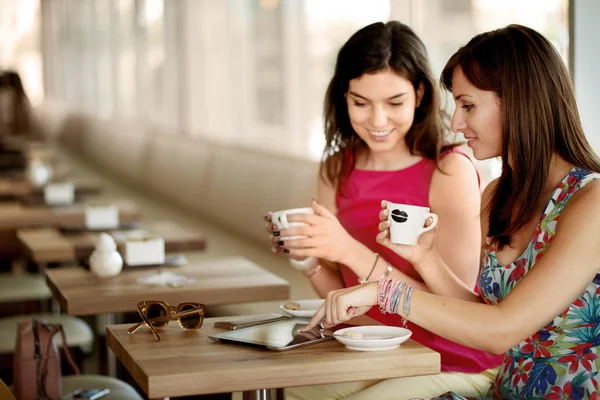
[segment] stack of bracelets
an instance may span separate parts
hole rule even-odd
[[[404,282],[382,277],[379,281],[378,286],[378,302],[381,314],[390,313],[401,314],[403,326],[405,326],[410,312],[410,300],[415,286],[408,285]],[[397,312],[402,301],[403,293],[404,295],[404,300],[402,313]]]

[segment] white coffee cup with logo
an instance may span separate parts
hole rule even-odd
[[[387,210],[389,211],[388,220],[391,223],[389,227],[391,242],[396,244],[415,245],[418,241],[420,235],[435,228],[438,221],[438,216],[430,212],[430,208],[396,203],[387,202]],[[425,223],[429,217],[433,220],[429,226],[425,227]]]
[[[307,207],[303,208],[290,209],[273,212],[271,212],[271,220],[272,224],[276,225],[278,230],[295,227],[305,226],[306,224],[298,222],[288,222],[288,216],[292,214],[314,214],[313,208]],[[290,240],[301,239],[305,236],[288,236],[286,237],[281,237],[280,240]]]

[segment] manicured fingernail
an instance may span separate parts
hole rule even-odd
[[[289,253],[290,252],[289,249],[284,249],[284,251],[283,249],[284,253]]]
[[[274,232],[273,231],[273,236],[275,236],[275,237],[280,235],[280,232],[278,231]]]
[[[280,241],[277,243],[281,246],[285,245],[284,244],[284,241]]]

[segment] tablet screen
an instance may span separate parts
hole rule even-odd
[[[306,333],[298,333],[300,329],[307,325],[308,320],[296,318],[280,321],[212,335],[208,336],[212,340],[217,340],[225,342],[235,342],[255,345],[276,350],[282,350],[297,347],[330,339],[319,332],[318,327]]]

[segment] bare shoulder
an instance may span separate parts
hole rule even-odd
[[[442,175],[458,176],[462,177],[472,175],[470,176],[476,177],[477,173],[473,163],[466,155],[457,153],[450,153],[439,160],[438,164],[440,168],[434,171],[434,176],[444,176]]]
[[[333,183],[319,172],[318,179],[317,196],[316,200],[321,204],[325,206],[328,210],[335,214],[337,211],[336,200],[336,193],[337,189]]]
[[[568,216],[574,213],[581,214],[585,213],[589,217],[597,216],[600,220],[600,215],[597,211],[600,204],[600,179],[597,179],[588,183],[583,187],[577,191],[567,203],[562,213]],[[563,219],[564,215],[560,217]]]
[[[480,196],[479,183],[476,169],[470,160],[464,155],[452,153],[444,157],[439,163],[439,168],[436,168],[432,174],[429,192],[429,201],[431,210],[437,214],[443,214],[446,221],[451,217],[460,215],[460,210],[469,214],[478,214],[480,209]]]

